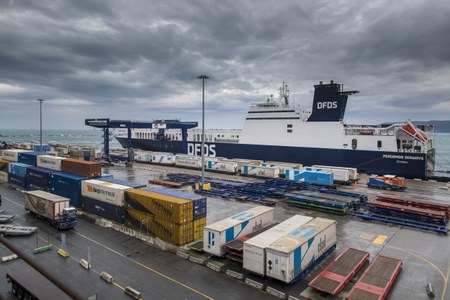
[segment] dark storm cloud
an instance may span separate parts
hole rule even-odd
[[[212,126],[240,127],[234,125],[239,116],[242,120],[249,103],[266,99],[271,94],[276,94],[278,85],[284,80],[289,83],[296,103],[311,105],[313,84],[332,79],[362,93],[350,99],[348,117],[350,121],[373,121],[415,119],[448,119],[450,86],[445,78],[449,78],[450,8],[448,1],[373,1],[365,3],[357,1],[198,1],[14,1],[0,2],[0,104],[0,127],[33,127],[36,109],[35,98],[45,98],[48,123],[57,128],[81,127],[84,118],[103,116],[128,119],[178,118],[200,120],[201,82],[196,76],[207,73],[211,78],[207,83],[207,109]],[[15,117],[13,112],[20,112],[21,118]]]

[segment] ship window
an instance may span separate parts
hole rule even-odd
[[[287,124],[287,128],[292,128],[294,126],[291,124]]]
[[[357,149],[357,139],[352,139],[352,148],[353,150]]]
[[[292,129],[287,129],[288,134],[289,133],[292,133]]]
[[[219,134],[216,136],[220,138],[220,134]]]
[[[382,142],[383,141],[379,140],[377,142],[377,147],[380,148],[382,147]]]
[[[239,138],[239,135],[237,135],[236,138]]]

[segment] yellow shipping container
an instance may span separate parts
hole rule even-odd
[[[144,213],[153,215],[160,219],[179,224],[192,221],[194,212],[193,207],[193,201],[183,199],[176,197],[139,189],[133,189],[126,192],[125,201],[126,206],[142,212]]]
[[[198,239],[203,237],[204,228],[206,225],[206,217],[195,220],[194,221],[194,231],[193,236],[194,240]]]
[[[127,208],[125,220],[126,224],[140,230],[147,230],[156,236],[164,240],[172,243],[178,245],[183,245],[193,240],[194,238],[194,222],[192,221],[187,222],[180,224],[169,222],[156,217],[131,208]]]

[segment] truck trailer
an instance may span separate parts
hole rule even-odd
[[[60,300],[69,299],[73,299],[40,273],[28,266],[27,267],[17,270],[7,272],[6,276],[8,283],[11,283],[12,289],[12,294],[19,299],[56,299]]]
[[[74,227],[76,223],[76,209],[70,206],[70,199],[63,197],[44,191],[37,190],[35,191],[24,191],[25,199],[25,210],[29,212],[32,215],[49,221],[51,225],[59,229],[70,229]]]

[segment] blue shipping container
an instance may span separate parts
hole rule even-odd
[[[91,212],[99,216],[115,221],[119,223],[124,223],[125,213],[125,209],[122,207],[116,206],[110,203],[105,202],[82,196],[82,200],[83,206],[82,206],[85,211]]]
[[[27,178],[36,181],[47,183],[49,184],[50,180],[50,175],[54,173],[55,173],[55,171],[39,167],[28,167],[27,170]]]
[[[41,149],[41,145],[39,144],[34,144],[33,146],[33,150],[36,151],[43,152],[47,152],[51,150],[51,146],[47,144],[43,144]]]
[[[81,193],[80,191],[76,192],[73,192],[62,189],[57,189],[51,188],[51,193],[64,197],[69,198],[71,206],[78,208],[82,206],[82,202]]]
[[[203,199],[193,200],[194,212],[193,219],[195,220],[206,217],[207,215],[207,202],[206,198],[201,198]]]
[[[196,220],[207,216],[207,201],[206,197],[203,197],[196,194],[192,194],[185,192],[178,191],[161,188],[146,187],[141,189],[145,190],[174,197],[180,198],[185,200],[189,200],[193,201],[193,206],[194,214],[193,219]]]
[[[9,183],[25,188],[26,182],[26,178],[24,177],[19,176],[12,174],[8,174],[8,179]]]
[[[135,182],[128,181],[115,179],[113,178],[101,178],[99,180],[115,184],[126,186],[134,188],[141,188],[146,187],[146,185]]]
[[[305,178],[305,182],[313,184],[321,185],[325,185],[329,186],[333,184],[333,175],[331,172],[315,171],[306,171],[305,173],[304,171]]]
[[[66,190],[71,192],[80,191],[81,191],[81,181],[87,179],[86,177],[70,174],[61,172],[57,172],[50,175],[50,185],[52,189],[59,190]]]
[[[31,179],[27,177],[26,179],[26,183],[25,185],[26,189],[31,190],[40,190],[48,192],[50,191],[50,188],[48,183],[45,183],[40,181],[36,181]]]
[[[25,178],[26,176],[27,168],[31,166],[26,164],[20,163],[10,162],[8,165],[8,173]]]
[[[99,179],[99,180],[108,179],[113,179],[113,175],[105,173],[102,173]]]
[[[45,154],[44,152],[23,152],[18,154],[18,162],[34,166],[38,165],[37,164],[37,156]]]

